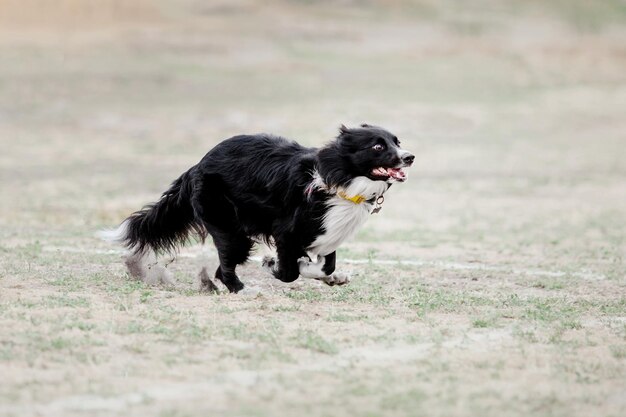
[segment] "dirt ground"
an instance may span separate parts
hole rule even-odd
[[[626,412],[626,8],[621,0],[481,1],[216,1],[0,0],[0,387],[0,416],[440,416],[624,416]],[[240,295],[199,293],[196,277],[203,264],[214,270],[218,262],[211,246],[186,248],[170,267],[177,279],[176,288],[146,286],[127,278],[118,248],[95,239],[95,230],[114,226],[131,212],[156,199],[166,186],[220,140],[239,133],[273,132],[316,147],[335,137],[338,125],[366,122],[389,127],[417,157],[406,183],[391,188],[382,211],[338,252],[339,269],[353,273],[350,285],[332,288],[303,278],[287,286],[263,274],[257,256],[239,272],[242,280],[257,293]]]

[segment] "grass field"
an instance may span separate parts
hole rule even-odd
[[[624,416],[626,409],[626,10],[624,1],[404,1],[162,2],[106,0],[20,1],[0,0],[0,411],[0,416],[458,416]],[[213,247],[185,249],[171,266],[179,285],[175,288],[151,287],[128,279],[117,248],[93,238],[95,230],[115,225],[131,212],[156,199],[166,186],[220,140],[241,132],[274,132],[316,147],[333,138],[340,123],[352,125],[365,121],[390,128],[417,157],[407,182],[390,190],[381,213],[339,251],[339,269],[353,273],[349,286],[331,288],[304,278],[288,285],[272,280],[253,260],[239,272],[244,283],[260,290],[259,295],[202,294],[195,280],[202,265],[218,265]]]

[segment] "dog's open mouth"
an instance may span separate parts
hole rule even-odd
[[[373,169],[371,173],[374,176],[383,179],[391,178],[397,181],[402,182],[406,180],[406,174],[402,168],[389,168],[379,167]]]

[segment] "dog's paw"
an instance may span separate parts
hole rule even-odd
[[[131,278],[140,281],[146,281],[147,267],[146,263],[142,255],[132,254],[122,256],[124,263]]]
[[[198,276],[199,280],[199,286],[200,292],[207,293],[219,293],[219,289],[211,279],[207,271],[206,267],[203,267],[200,272]]]
[[[271,274],[277,269],[277,263],[276,258],[268,255],[267,255],[262,258],[262,262],[261,264],[263,268]]]
[[[310,259],[308,256],[303,256],[297,260],[298,265],[300,273],[306,276],[306,272],[305,271],[309,270],[314,264]]]
[[[298,259],[298,264],[300,268],[305,268],[310,267],[318,264],[320,269],[323,265],[324,257],[320,255],[316,255],[318,256],[314,258],[312,258],[308,256],[304,256]]]
[[[128,255],[123,258],[129,274],[132,278],[143,282],[149,285],[162,285],[170,287],[176,287],[177,285],[173,275],[166,267],[158,264],[154,258],[151,258],[145,254],[134,254],[132,255]]]
[[[346,273],[339,272],[335,272],[329,276],[319,279],[329,286],[333,286],[337,285],[339,286],[344,285],[349,283],[351,278],[350,274]]]
[[[315,262],[311,261],[309,257],[305,256],[298,259],[299,272],[302,276],[306,278],[321,279],[327,278],[327,274],[323,270],[324,265],[323,258],[318,257]]]
[[[175,279],[173,273],[165,267],[161,266],[160,270],[158,274],[159,283],[167,287],[176,288],[177,284]]]

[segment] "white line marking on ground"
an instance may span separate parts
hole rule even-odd
[[[527,269],[483,264],[479,263],[467,263],[440,261],[422,260],[396,260],[374,259],[341,259],[341,262],[351,264],[397,265],[401,266],[432,267],[450,270],[495,272],[540,277],[549,277],[556,278],[570,276],[577,278],[588,280],[603,280],[607,278],[604,274],[590,272],[574,271],[570,272],[564,271],[554,271],[539,269]],[[53,247],[43,247],[44,251],[56,252],[120,255],[126,253],[121,250],[84,249],[75,247],[55,246]],[[201,251],[186,250],[184,253],[180,253],[175,257],[180,258],[196,258],[200,256],[207,256],[216,252],[210,252],[205,249]],[[249,259],[255,262],[261,262],[262,257],[258,256],[254,256]]]

